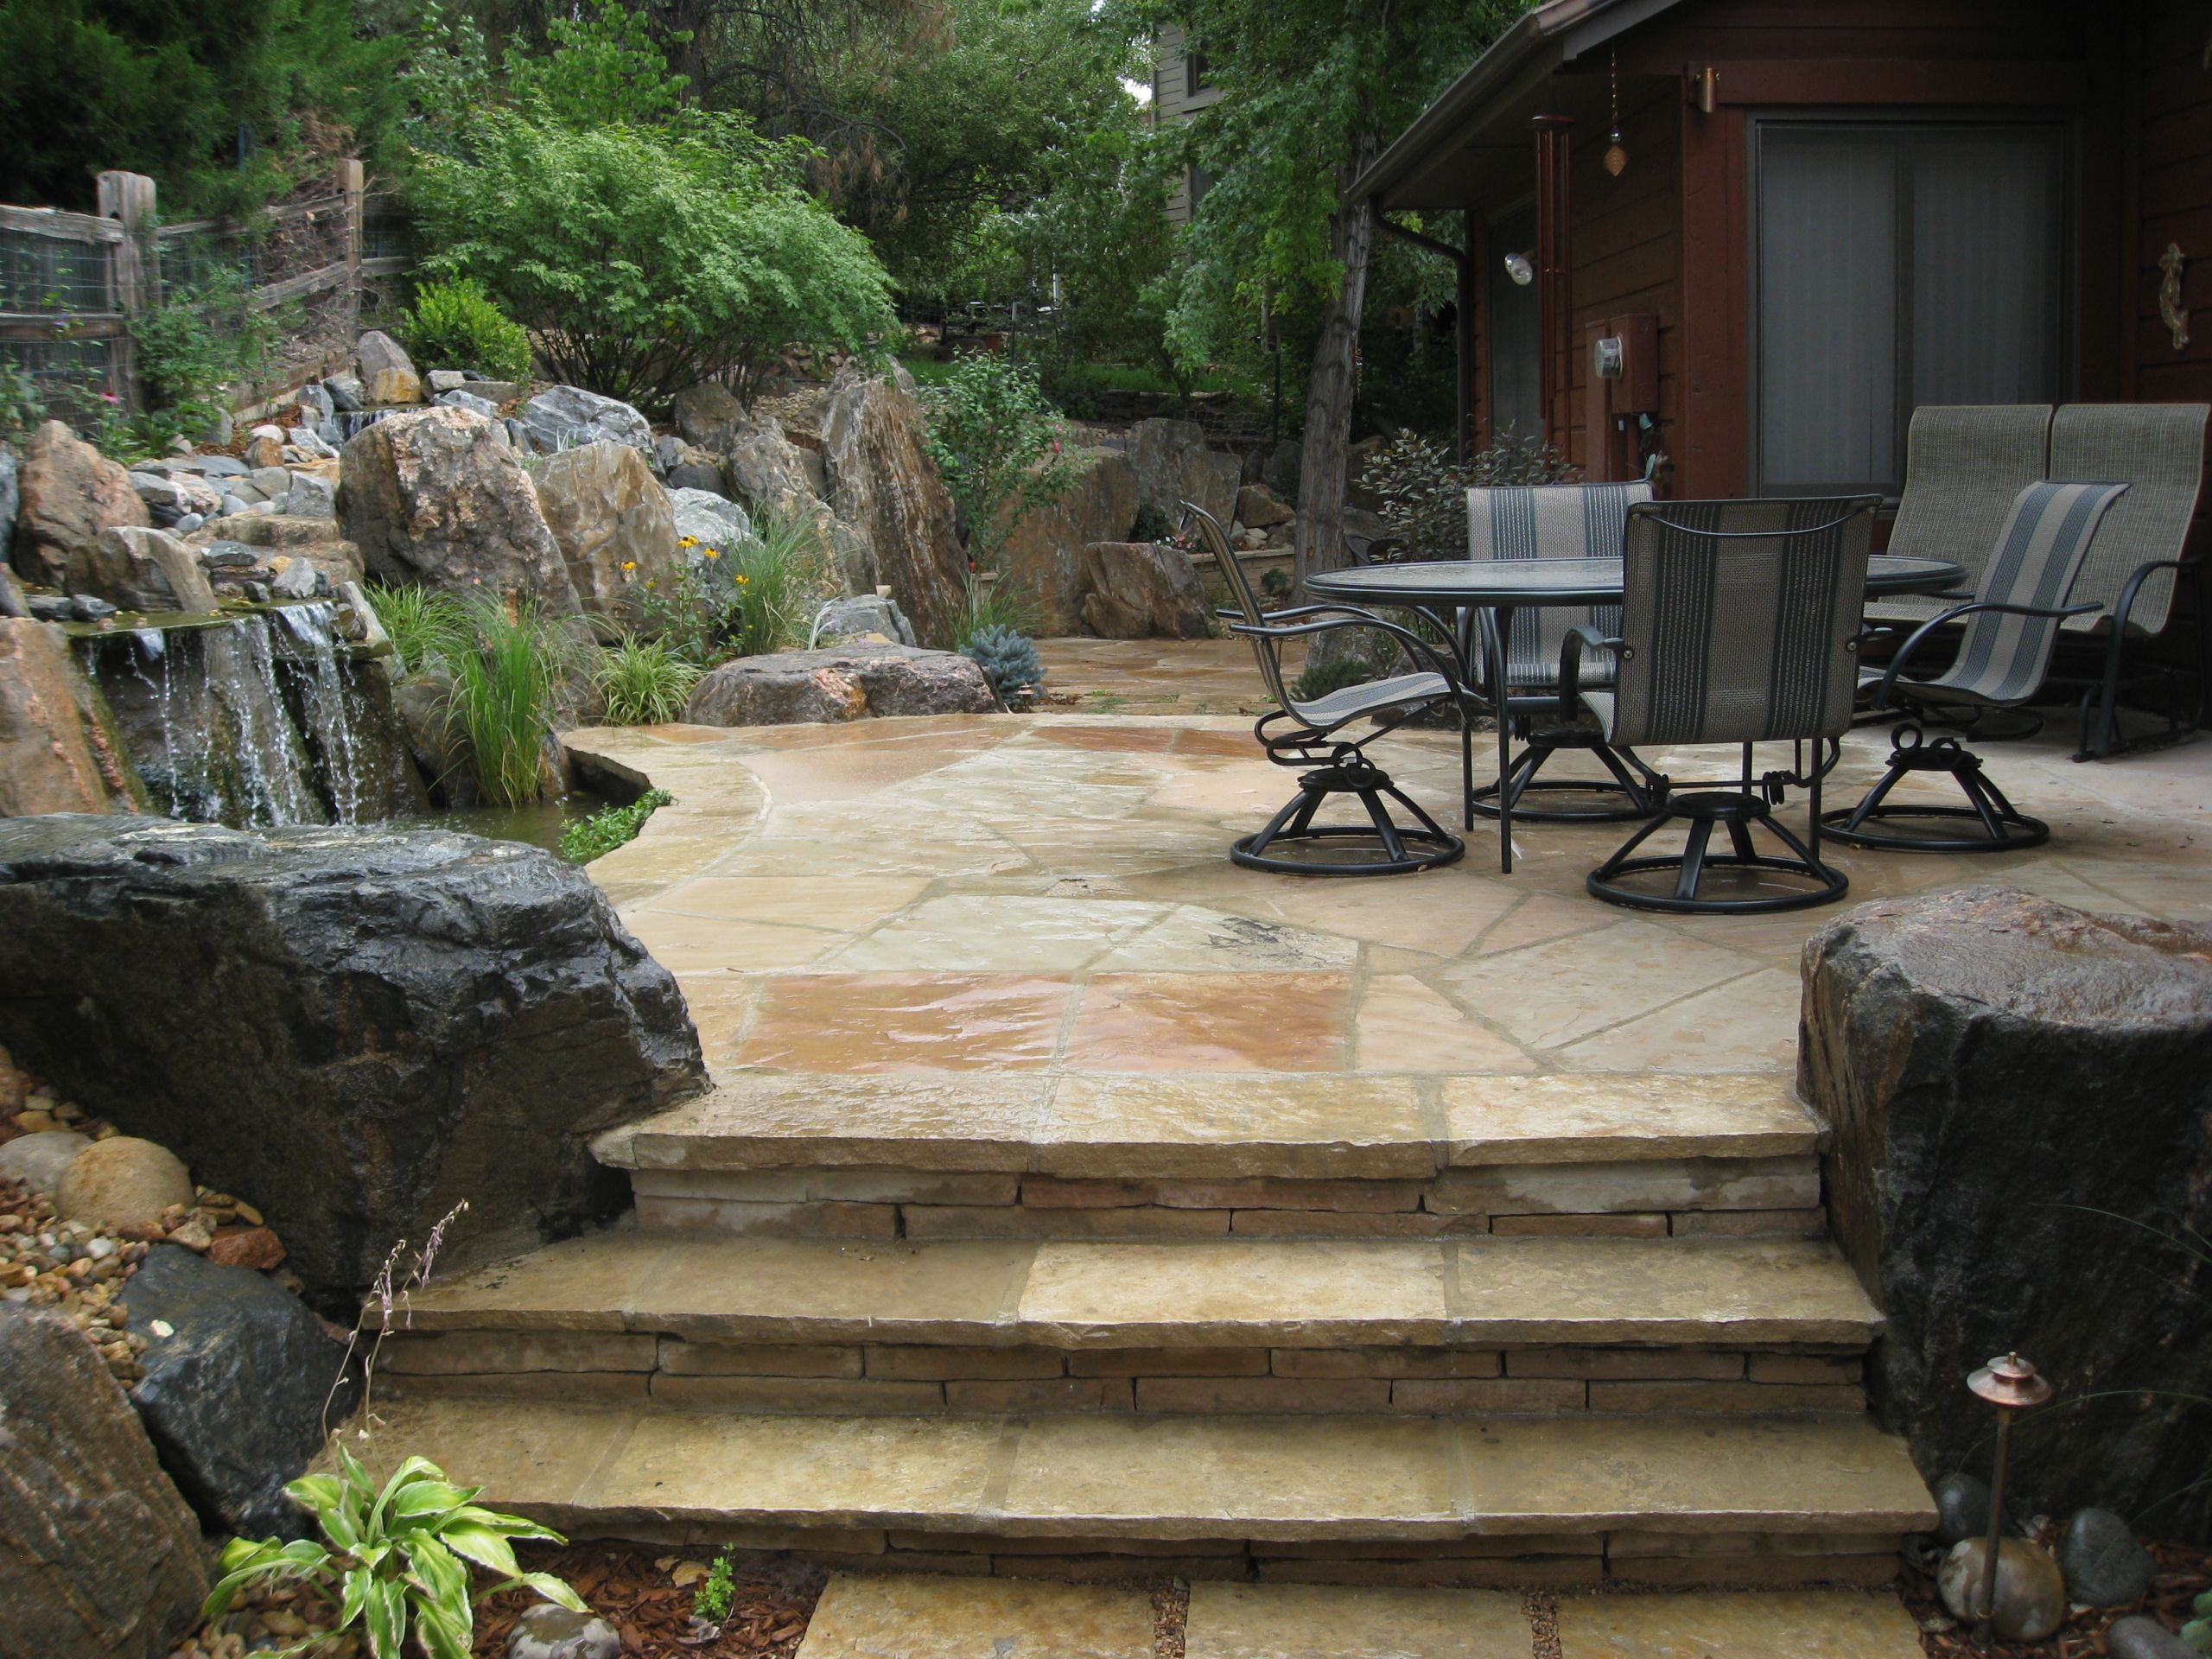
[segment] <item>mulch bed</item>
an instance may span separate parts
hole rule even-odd
[[[2044,1643],[2031,1644],[1994,1643],[1986,1649],[1974,1643],[1970,1627],[1952,1619],[1939,1599],[1933,1574],[1907,1568],[1902,1586],[1907,1608],[1922,1623],[1923,1651],[1933,1659],[2086,1659],[2107,1653],[2105,1632],[2113,1621],[2133,1613],[2149,1614],[2176,1631],[2190,1616],[2193,1598],[2212,1586],[2212,1553],[2200,1548],[2150,1543],[2149,1548],[2162,1568],[2151,1593],[2140,1605],[2081,1611]],[[2049,1547],[2056,1541],[2054,1525],[2042,1541]]]
[[[565,1578],[592,1609],[620,1634],[624,1655],[640,1659],[789,1659],[796,1652],[827,1578],[819,1569],[779,1556],[760,1563],[734,1566],[734,1591],[730,1611],[715,1636],[702,1636],[690,1623],[696,1586],[675,1584],[673,1577],[687,1562],[706,1567],[714,1552],[689,1549],[671,1554],[633,1548],[576,1545],[530,1554],[524,1566]],[[482,1599],[477,1605],[474,1653],[481,1659],[505,1659],[508,1633],[523,1611],[539,1599],[533,1592],[511,1591]]]

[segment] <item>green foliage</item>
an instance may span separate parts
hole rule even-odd
[[[603,721],[611,725],[661,724],[678,720],[702,671],[664,639],[642,640],[634,633],[625,633],[615,646],[603,650],[594,681],[604,702]]]
[[[930,453],[967,526],[969,557],[980,569],[991,569],[1022,516],[1065,493],[1075,480],[1074,468],[1064,453],[1065,426],[1041,393],[1035,370],[1003,356],[980,353],[963,359],[942,385],[924,389]]]
[[[993,629],[1020,634],[1028,633],[1035,625],[1034,609],[1027,596],[1012,588],[1004,579],[987,582],[973,574],[966,581],[963,607],[953,629],[952,649],[963,652],[977,634]]]
[[[543,51],[527,51],[519,41],[510,45],[504,59],[509,92],[517,105],[529,113],[578,130],[621,124],[651,124],[670,119],[682,108],[686,77],[669,74],[664,48],[655,41],[645,14],[632,12],[618,0],[598,0],[578,9],[580,15],[549,18]],[[669,44],[680,45],[692,39],[690,30],[678,30],[669,35]]]
[[[512,609],[493,596],[463,604],[467,645],[445,659],[454,677],[446,718],[449,732],[467,739],[480,792],[492,804],[513,805],[540,798],[545,741],[566,693],[569,676],[576,665],[577,645],[565,620],[548,613],[529,600],[518,601]]]
[[[513,1553],[515,1540],[564,1541],[526,1518],[483,1509],[473,1502],[481,1489],[457,1487],[424,1458],[409,1457],[379,1490],[365,1466],[340,1443],[334,1446],[338,1473],[308,1475],[289,1484],[285,1492],[314,1517],[322,1541],[232,1540],[221,1554],[221,1576],[202,1606],[203,1618],[220,1618],[250,1584],[266,1580],[311,1582],[325,1592],[340,1612],[333,1631],[314,1633],[282,1653],[305,1653],[334,1633],[360,1627],[371,1659],[401,1659],[410,1637],[431,1659],[467,1659],[474,1644],[471,1573],[480,1567],[501,1577],[498,1590],[527,1586],[546,1599],[582,1612],[585,1604],[564,1581],[549,1573],[522,1572]]]
[[[1012,709],[1033,705],[1043,691],[1046,674],[1033,640],[1009,627],[995,625],[975,628],[959,647],[960,652],[978,664],[1001,701]]]
[[[1466,536],[1465,491],[1468,487],[1558,483],[1574,477],[1574,472],[1548,444],[1522,437],[1508,427],[1490,448],[1463,466],[1448,442],[1408,430],[1399,430],[1370,456],[1362,473],[1362,484],[1381,499],[1381,515],[1389,533],[1405,543],[1405,558],[1416,561],[1464,558]]]
[[[48,403],[36,378],[10,359],[0,358],[0,440],[18,441],[47,418]]]
[[[1360,684],[1378,677],[1382,670],[1362,655],[1337,654],[1308,665],[1289,689],[1292,697],[1298,702],[1309,702],[1350,686]]]
[[[658,808],[671,804],[674,798],[665,790],[652,788],[627,806],[611,806],[564,825],[559,847],[563,857],[574,863],[587,863],[635,839],[647,820]]]
[[[678,389],[708,378],[728,378],[742,397],[791,346],[863,351],[893,326],[886,273],[865,242],[799,187],[797,149],[761,140],[737,118],[697,116],[663,129],[615,124],[582,131],[507,112],[493,112],[472,130],[468,156],[420,156],[418,232],[436,251],[424,264],[434,275],[472,276],[529,331],[538,354],[558,378],[633,403],[659,406]]]
[[[702,670],[734,657],[766,653],[804,643],[813,603],[826,575],[828,556],[811,522],[764,512],[754,514],[750,536],[728,548],[705,547],[683,537],[684,566],[673,579],[649,579],[638,599],[647,632],[663,642],[674,655]]]
[[[734,1586],[730,1557],[724,1554],[717,1555],[712,1562],[707,1577],[694,1592],[693,1616],[717,1626],[728,1615],[733,1604]]]
[[[263,0],[251,6],[227,7],[163,0],[19,0],[0,6],[0,200],[93,210],[97,172],[118,168],[155,176],[168,213],[236,212],[269,201],[320,171],[330,156],[374,144],[397,115],[401,94],[393,71],[402,42],[357,35],[349,0]]]
[[[402,126],[410,147],[451,154],[478,108],[492,100],[494,74],[484,33],[465,7],[449,19],[441,0],[423,0],[408,47],[407,66],[397,79],[409,110]]]
[[[398,328],[412,359],[421,369],[474,369],[498,379],[524,380],[531,372],[531,350],[527,331],[504,314],[474,278],[465,277],[427,283],[416,291],[414,308],[402,311]]]
[[[1261,594],[1264,597],[1279,601],[1287,601],[1296,585],[1288,571],[1280,567],[1268,569],[1262,573],[1259,585]]]
[[[385,583],[372,579],[363,589],[378,621],[392,643],[405,673],[418,671],[433,659],[450,659],[467,648],[470,639],[463,612],[456,601],[418,585]]]
[[[268,371],[277,331],[269,314],[251,304],[251,289],[245,275],[234,266],[218,266],[196,283],[170,283],[162,303],[130,320],[137,380],[147,407],[182,430],[200,430],[217,421],[228,405],[225,394],[232,386],[257,378]]]
[[[1147,502],[1139,506],[1130,533],[1131,539],[1137,542],[1158,542],[1167,538],[1173,533],[1173,526],[1165,511],[1155,503]]]
[[[2212,1654],[2212,1590],[2198,1594],[2192,1605],[2193,1618],[2184,1624],[2180,1631],[2181,1639],[2198,1654]]]

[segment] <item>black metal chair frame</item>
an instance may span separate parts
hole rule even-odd
[[[1840,761],[1840,741],[1826,739],[1827,758],[1807,765],[1802,740],[1793,743],[1794,766],[1752,777],[1753,745],[1743,744],[1743,775],[1732,785],[1684,791],[1664,774],[1654,773],[1655,815],[1586,878],[1586,887],[1595,897],[1623,906],[1671,913],[1763,914],[1812,907],[1839,899],[1848,891],[1848,877],[1820,859],[1821,780]],[[1758,870],[1811,879],[1813,885],[1798,892],[1745,899],[1701,897],[1698,891],[1707,868]],[[1560,681],[1563,704],[1572,708],[1579,698],[1581,656],[1586,648],[1624,652],[1633,648],[1586,625],[1572,627],[1563,645]],[[1807,790],[1810,811],[1809,842],[1773,816],[1789,785]],[[1681,854],[1636,857],[1637,849],[1661,830],[1677,820],[1688,825]],[[1678,872],[1673,893],[1657,893],[1624,885],[1618,878],[1667,870]],[[1788,855],[1759,853],[1750,832],[1756,824],[1782,843]],[[1731,850],[1719,855],[1709,850],[1715,826],[1726,828]],[[1771,532],[1700,531],[1708,536],[1768,535]]]
[[[1872,706],[1877,712],[1904,703],[1915,715],[1891,730],[1892,750],[1885,774],[1854,806],[1831,811],[1820,822],[1833,839],[1890,852],[1990,853],[2027,849],[2049,841],[2049,824],[2019,811],[1982,770],[1983,761],[1953,734],[1927,741],[1914,682],[1898,677],[1929,636],[1974,613],[1992,613],[2053,620],[2093,613],[2103,607],[2095,602],[2058,607],[2037,607],[1996,601],[1974,601],[1954,607],[1922,623],[1892,656],[1872,693]],[[1907,776],[1923,772],[1948,774],[1966,798],[1964,806],[1891,802],[1887,798]],[[1967,823],[1979,827],[1979,835],[1916,834],[1885,826],[1919,821],[1944,826]],[[1995,704],[1967,704],[1962,700],[1954,707],[1996,708]],[[2131,597],[2145,572],[2139,571],[2128,591]]]
[[[1281,874],[1369,875],[1406,874],[1452,863],[1465,855],[1465,840],[1446,830],[1364,753],[1365,747],[1440,704],[1451,704],[1461,726],[1463,795],[1471,779],[1471,730],[1466,690],[1452,661],[1414,632],[1358,607],[1314,603],[1262,614],[1233,558],[1217,521],[1194,504],[1185,502],[1185,522],[1195,522],[1224,569],[1224,580],[1244,608],[1220,611],[1233,632],[1251,639],[1263,654],[1263,677],[1281,705],[1259,717],[1253,731],[1271,764],[1302,770],[1297,792],[1263,829],[1233,843],[1230,856],[1238,865]],[[1440,676],[1445,689],[1393,702],[1351,703],[1342,718],[1315,724],[1296,711],[1282,677],[1279,655],[1281,642],[1353,628],[1382,632]],[[1286,856],[1270,851],[1278,845],[1354,840],[1381,843],[1381,859],[1327,861]],[[1353,796],[1365,810],[1366,823],[1319,824],[1314,822],[1331,795]],[[1336,734],[1363,720],[1375,728],[1354,741]],[[1390,815],[1394,804],[1411,817],[1413,828],[1402,824]]]

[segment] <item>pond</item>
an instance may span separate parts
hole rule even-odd
[[[441,810],[423,817],[397,821],[405,827],[432,827],[459,830],[490,838],[518,842],[557,853],[563,830],[568,823],[589,816],[611,804],[605,798],[587,791],[575,791],[556,800],[532,802],[512,807],[480,807]]]

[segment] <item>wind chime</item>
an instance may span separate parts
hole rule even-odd
[[[1611,129],[1609,146],[1603,156],[1603,164],[1609,175],[1617,178],[1623,175],[1628,162],[1628,155],[1624,144],[1620,124],[1618,74],[1618,51],[1611,54],[1610,71]]]

